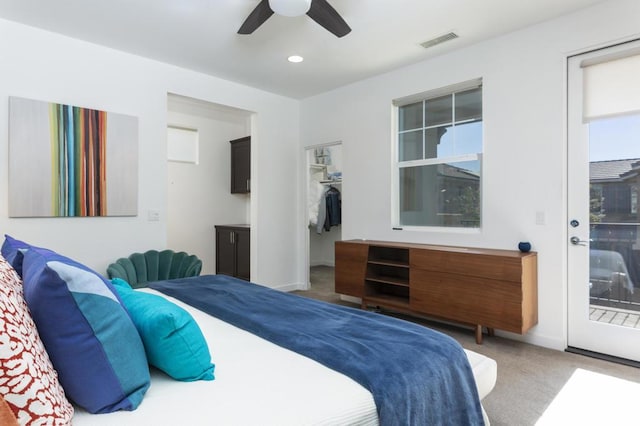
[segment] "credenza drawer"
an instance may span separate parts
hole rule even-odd
[[[339,241],[335,243],[335,289],[336,293],[348,295],[356,297],[362,297],[364,290],[364,281],[367,264],[368,246],[360,244],[352,244]]]
[[[519,256],[511,256],[457,252],[438,251],[423,249],[413,249],[410,253],[411,268],[415,269],[437,271],[449,273],[503,280],[506,281],[521,282],[522,278],[522,258]]]
[[[481,324],[485,326],[519,333],[523,332],[522,302],[523,298],[522,288],[518,283],[506,281],[421,270],[411,270],[410,283],[411,287],[410,300],[410,307],[412,311],[421,312],[426,314],[470,324]]]

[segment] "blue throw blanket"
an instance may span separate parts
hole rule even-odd
[[[472,371],[465,353],[460,345],[448,336],[413,323],[369,312],[319,301],[281,292],[223,275],[210,275],[150,283],[149,287],[176,298],[196,308],[281,346],[297,352],[353,379],[371,392],[375,400],[381,425],[484,425],[481,408]]]

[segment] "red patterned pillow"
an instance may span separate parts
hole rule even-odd
[[[16,272],[4,258],[0,255],[0,392],[21,425],[41,424],[62,425],[70,425],[74,409],[67,399],[59,382],[58,377],[41,340],[23,297],[22,283]]]

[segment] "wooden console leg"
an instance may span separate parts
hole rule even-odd
[[[475,333],[476,341],[477,344],[482,344],[483,340],[482,326],[480,325],[476,325]]]
[[[488,335],[492,337],[495,336],[495,329],[493,328],[487,328],[488,332]]]

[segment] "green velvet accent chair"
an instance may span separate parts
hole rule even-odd
[[[200,274],[202,267],[202,262],[196,255],[190,255],[185,252],[175,252],[172,250],[166,250],[160,251],[154,250],[150,250],[143,253],[133,253],[128,257],[119,259],[107,267],[107,274],[109,279],[120,278],[126,281],[134,288],[145,287],[148,282],[197,276]]]

